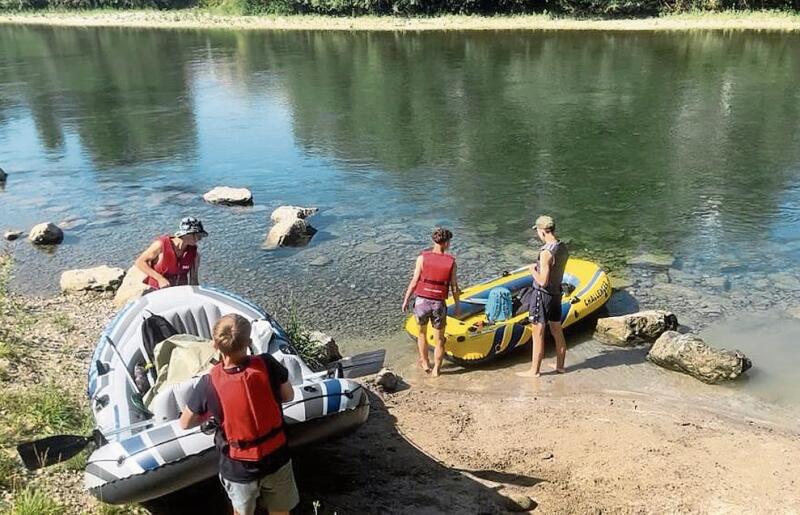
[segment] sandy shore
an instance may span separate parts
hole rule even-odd
[[[407,388],[395,394],[373,393],[370,421],[353,435],[297,455],[294,459],[303,502],[296,513],[314,513],[313,502],[320,502],[319,514],[384,513],[503,513],[510,509],[522,510],[520,503],[541,513],[741,513],[800,512],[797,478],[800,474],[800,434],[797,430],[751,419],[735,418],[659,396],[601,392],[539,393],[523,396],[457,391],[448,383],[409,373]],[[112,312],[108,299],[61,296],[48,299],[16,298],[23,310],[37,320],[28,336],[32,348],[26,358],[6,364],[4,389],[24,389],[36,383],[55,381],[70,395],[82,398],[86,365],[97,334]],[[25,478],[26,483],[58,500],[68,513],[106,513],[81,489],[81,471],[55,467]],[[152,513],[192,513],[199,505],[207,512],[224,512],[225,500],[215,480],[210,481],[178,495],[147,505]],[[455,372],[463,382],[471,372]],[[119,512],[140,512],[140,507]]]
[[[132,11],[50,11],[0,14],[0,24],[17,24],[87,27],[144,27],[149,28],[283,30],[412,31],[449,30],[583,30],[628,31],[742,30],[800,31],[800,16],[772,12],[719,13],[676,15],[653,18],[610,20],[554,18],[546,15],[532,15],[487,17],[473,16],[407,17],[371,16],[355,17],[331,17],[307,15],[285,16],[248,16],[218,15],[204,10],[189,9],[173,11],[136,10]]]

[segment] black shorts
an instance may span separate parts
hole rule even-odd
[[[548,322],[561,322],[561,307],[562,295],[553,295],[547,291],[536,288],[533,293],[529,314],[529,319],[531,323],[544,325]]]

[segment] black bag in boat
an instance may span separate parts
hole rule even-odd
[[[152,314],[144,320],[142,324],[142,339],[143,349],[146,354],[147,363],[153,363],[154,357],[154,350],[157,344],[179,333],[170,322],[160,315]]]

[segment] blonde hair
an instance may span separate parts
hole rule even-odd
[[[246,348],[249,344],[251,331],[251,325],[249,321],[240,315],[236,314],[229,314],[220,318],[213,327],[213,339],[218,349],[225,355],[229,355],[240,351]]]
[[[555,232],[555,223],[552,217],[545,215],[541,215],[536,219],[535,223],[535,227],[546,232],[550,232],[551,233]]]

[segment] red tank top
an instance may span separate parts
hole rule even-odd
[[[162,250],[158,260],[153,269],[167,279],[171,286],[188,285],[188,274],[194,265],[197,254],[197,246],[188,246],[180,258],[177,257],[174,246],[169,235],[162,235],[157,239],[160,241]],[[155,289],[159,289],[158,281],[148,276],[144,281],[149,286]]]
[[[243,461],[258,461],[285,445],[287,441],[283,426],[282,412],[273,392],[267,366],[263,359],[252,356],[243,370],[234,373],[226,372],[220,362],[210,371],[210,380],[219,398],[223,417],[222,424],[223,436],[229,447],[228,454],[231,459]]]
[[[423,262],[421,275],[415,289],[415,296],[438,300],[444,300],[448,297],[448,293],[453,266],[455,262],[454,256],[447,254],[441,254],[430,251],[426,251],[422,253]]]

